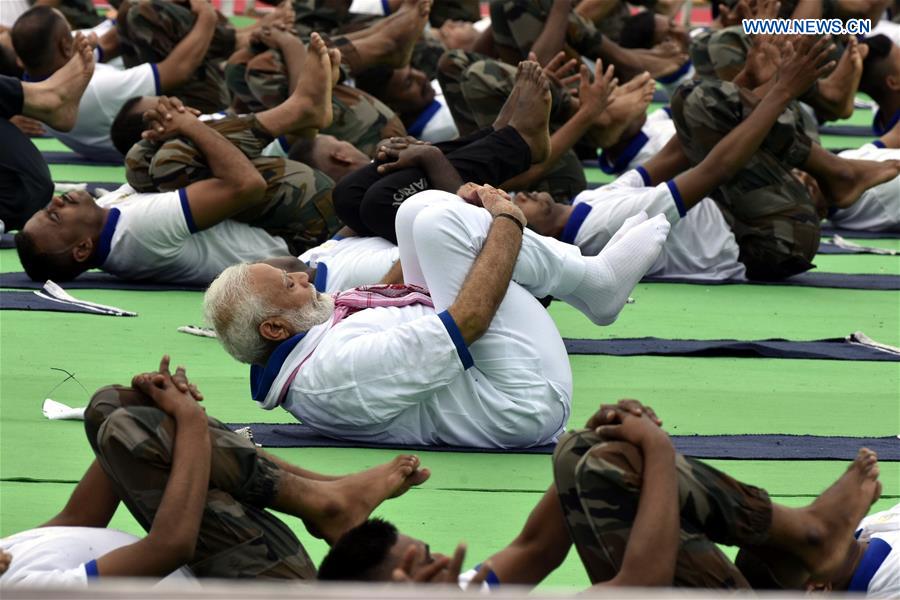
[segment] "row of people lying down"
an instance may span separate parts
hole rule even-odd
[[[41,527],[0,539],[0,585],[78,586],[109,577],[242,578],[375,582],[457,583],[462,587],[535,586],[556,570],[574,545],[594,591],[617,586],[669,586],[718,589],[833,589],[890,597],[900,593],[896,570],[900,564],[900,507],[865,517],[881,492],[877,456],[865,448],[838,479],[806,508],[790,508],[773,502],[765,490],[736,480],[702,462],[677,454],[653,410],[632,399],[601,407],[583,429],[569,432],[559,442],[553,456],[553,481],[511,542],[465,572],[465,546],[460,545],[451,557],[431,552],[437,548],[398,530],[393,524],[369,516],[380,504],[426,482],[431,474],[415,456],[402,455],[385,464],[346,477],[318,474],[269,454],[207,415],[198,402],[202,397],[180,368],[172,375],[165,356],[158,371],[135,376],[131,388],[112,386],[97,391],[86,410],[85,430],[96,456],[63,509]],[[317,569],[289,525],[274,515],[270,509],[301,520],[309,533],[325,541],[331,548]],[[142,539],[107,527],[121,501],[147,533]],[[739,552],[732,563],[716,545],[738,546]],[[462,516],[450,513],[441,517],[455,524]]]
[[[361,258],[369,243],[341,241],[356,272],[370,259],[380,265],[367,275],[408,286],[363,288],[327,293],[334,281],[356,285],[341,274],[340,253],[317,261],[315,274],[297,268],[293,259],[228,266],[209,287],[205,299],[207,317],[229,354],[251,366],[252,397],[264,408],[282,407],[314,429],[331,436],[360,441],[498,447],[520,447],[550,443],[562,432],[570,412],[573,376],[559,332],[537,299],[552,295],[578,309],[597,325],[612,323],[638,281],[655,265],[698,261],[696,249],[714,237],[708,224],[670,236],[670,231],[690,222],[680,217],[749,161],[769,152],[765,147],[781,125],[788,102],[807,87],[826,61],[827,39],[786,61],[781,76],[746,120],[734,127],[697,166],[687,169],[676,138],[642,170],[625,176],[641,189],[624,200],[575,205],[562,231],[583,248],[524,229],[527,213],[540,223],[540,202],[522,197],[517,204],[497,188],[462,184],[465,179],[502,181],[547,153],[547,83],[536,63],[521,64],[517,91],[491,131],[473,135],[463,147],[444,154],[441,148],[398,141],[384,145],[383,153],[391,162],[370,165],[339,182],[336,205],[347,223],[397,240],[401,275],[381,253]],[[18,246],[25,268],[31,268],[26,248],[37,247],[59,264],[77,271],[98,262],[108,265],[141,253],[140,268],[183,269],[188,252],[182,247],[149,261],[144,230],[167,231],[163,239],[202,240],[226,223],[191,235],[192,224],[203,228],[237,207],[247,186],[257,198],[264,197],[263,180],[242,152],[186,110],[163,99],[151,115],[150,137],[186,131],[202,152],[219,145],[209,166],[222,176],[190,184],[185,189],[106,209],[77,194],[57,201],[26,226]],[[830,167],[862,173],[851,181],[858,191],[876,178],[897,179],[900,162],[863,162],[834,157],[812,143],[805,166],[828,175]],[[744,254],[733,241],[731,257],[720,249],[703,256],[737,265]],[[287,108],[283,106],[253,117],[264,125]],[[233,249],[241,238],[234,234],[217,240]],[[829,192],[840,202],[847,190],[834,184]],[[330,57],[323,47],[318,59],[325,74]],[[267,233],[230,220],[226,226]],[[458,193],[437,189],[416,193],[426,183]],[[596,227],[592,235],[577,239],[585,227]],[[194,251],[208,265],[213,257]],[[719,215],[721,239],[728,233]]]
[[[454,192],[463,180],[522,189],[561,148],[546,140],[547,110],[536,95],[523,99],[518,89],[533,85],[541,70],[528,62],[520,71],[516,86],[490,127],[451,142],[428,147],[407,139],[390,138],[372,164],[350,145],[324,138],[296,143],[291,153],[302,154],[305,164],[284,158],[284,148],[300,131],[327,123],[331,76],[340,58],[314,35],[298,84],[286,101],[271,109],[242,117],[214,116],[200,118],[176,101],[144,98],[131,107],[151,119],[167,114],[128,154],[128,185],[95,201],[81,191],[58,197],[29,221],[17,241],[24,268],[35,279],[68,280],[88,268],[99,267],[123,278],[206,284],[231,263],[298,254],[335,234],[344,222],[357,234],[395,241],[394,218],[398,205],[415,192],[430,188]],[[657,127],[654,142],[662,150],[612,184],[577,194],[572,205],[556,204],[548,193],[516,193],[533,230],[578,245],[585,254],[597,254],[625,219],[641,210],[666,216],[675,227],[661,259],[648,271],[651,275],[711,278],[778,278],[811,268],[819,237],[819,218],[828,214],[840,226],[893,230],[900,226],[900,181],[896,170],[900,132],[897,125],[873,144],[835,157],[807,138],[794,104],[786,105],[777,121],[746,119],[745,123],[759,123],[766,136],[732,166],[718,164],[734,154],[723,133],[738,127],[740,107],[759,101],[728,84],[704,83],[680,88],[673,107],[675,126]],[[608,73],[582,89],[583,105],[602,115],[612,86]],[[700,180],[698,187],[671,184],[678,175]],[[775,182],[760,188],[761,178]],[[75,218],[59,218],[75,210]],[[673,136],[676,126],[686,134]],[[715,191],[718,202],[706,198]],[[732,136],[731,146],[743,145]],[[789,156],[788,167],[778,160]]]

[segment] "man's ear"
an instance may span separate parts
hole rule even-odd
[[[94,248],[93,240],[90,238],[86,238],[74,246],[72,252],[73,259],[77,262],[82,263],[87,261],[92,256]]]
[[[60,37],[58,44],[58,48],[59,52],[64,58],[68,60],[73,56],[74,52],[74,43],[73,39],[71,35],[64,35]]]
[[[263,321],[259,326],[259,334],[265,339],[273,341],[282,341],[288,339],[294,334],[287,321],[279,317],[272,317]]]
[[[890,75],[884,80],[888,88],[894,91],[900,91],[900,76],[896,75]]]

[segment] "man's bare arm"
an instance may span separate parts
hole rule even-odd
[[[448,310],[467,345],[479,339],[487,330],[508,289],[521,246],[525,219],[521,212],[509,199],[505,192],[486,186],[479,189],[478,194],[482,204],[494,217],[489,233],[456,299]]]
[[[165,366],[160,373],[138,376],[133,381],[133,385],[152,398],[161,410],[175,420],[175,436],[171,470],[162,499],[148,535],[139,541],[106,554],[97,559],[97,571],[102,576],[163,576],[191,561],[194,555],[207,496],[211,465],[211,445],[208,422],[205,412],[189,393],[179,392],[168,372],[168,360],[164,358]]]
[[[156,109],[146,112],[144,117],[149,129],[143,134],[150,140],[162,140],[177,136],[183,136],[191,140],[205,158],[212,172],[212,178],[192,184],[186,188],[187,200],[194,224],[198,230],[206,229],[234,215],[263,201],[266,183],[258,171],[245,155],[220,134],[200,121],[190,111],[179,111],[180,102],[175,99],[161,97]]]
[[[375,158],[380,161],[390,161],[378,166],[378,173],[385,174],[408,168],[420,168],[425,174],[431,188],[453,193],[460,188],[463,182],[459,174],[441,150],[434,146],[427,144],[417,143],[406,145],[401,142],[393,148],[381,144]]]
[[[157,66],[161,91],[167,93],[186,83],[193,75],[205,58],[214,34],[217,21],[216,9],[207,0],[191,0],[191,9],[196,15],[196,20],[190,32],[174,47],[169,55],[161,62]]]
[[[543,28],[530,49],[537,56],[537,62],[541,65],[547,65],[553,57],[565,48],[569,14],[572,12],[572,0],[554,0]]]
[[[107,527],[119,504],[120,499],[109,478],[95,459],[84,474],[61,512],[40,527],[67,526],[96,527]]]

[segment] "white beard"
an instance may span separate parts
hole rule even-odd
[[[334,302],[332,296],[325,294],[317,293],[308,304],[302,307],[281,315],[290,322],[295,333],[306,332],[317,325],[324,323],[332,317],[334,310]]]

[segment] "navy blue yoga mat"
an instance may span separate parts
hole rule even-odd
[[[81,313],[97,315],[102,314],[73,304],[52,301],[38,296],[32,292],[2,290],[0,293],[0,310],[19,310]]]
[[[58,282],[66,289],[108,289],[146,291],[204,291],[206,286],[187,284],[163,284],[150,282],[130,281],[123,280],[112,275],[100,272],[86,272],[74,280],[66,282]],[[32,281],[24,272],[9,272],[0,274],[0,288],[25,289],[39,289],[43,288],[43,282]]]
[[[702,285],[721,285],[740,284],[813,287],[822,288],[854,289],[869,290],[900,290],[900,276],[891,274],[848,274],[811,271],[782,280],[774,281],[701,280],[686,278],[652,277],[644,277],[642,283],[682,283]]]
[[[870,137],[874,140],[877,136],[874,134],[871,126],[849,125],[823,125],[818,128],[820,134],[826,135],[845,136]]]
[[[87,158],[77,153],[73,152],[46,151],[41,153],[47,164],[66,164],[86,166],[124,166],[124,158],[118,162],[102,161],[98,161]]]
[[[14,235],[9,233],[3,233],[0,237],[0,249],[11,249],[15,247]]]
[[[707,357],[810,359],[900,362],[900,355],[874,347],[837,338],[808,341],[795,341],[780,339],[772,339],[751,341],[731,340],[697,340],[647,338],[625,338],[598,340],[594,339],[564,339],[568,355],[655,356],[684,356]]]
[[[883,231],[877,232],[862,231],[822,226],[821,232],[822,237],[830,237],[836,234],[849,239],[855,238],[858,239],[900,239],[900,232]]]
[[[880,460],[900,460],[900,440],[892,437],[878,438],[864,438],[792,435],[775,435],[671,436],[675,446],[682,454],[699,458],[765,460],[852,460],[860,447],[867,447],[877,452]],[[232,429],[250,427],[255,442],[269,448],[302,448],[311,447],[391,449],[407,451],[525,454],[552,454],[554,445],[512,449],[477,448],[440,445],[434,446],[361,443],[325,437],[299,422],[286,424],[229,424]]]

